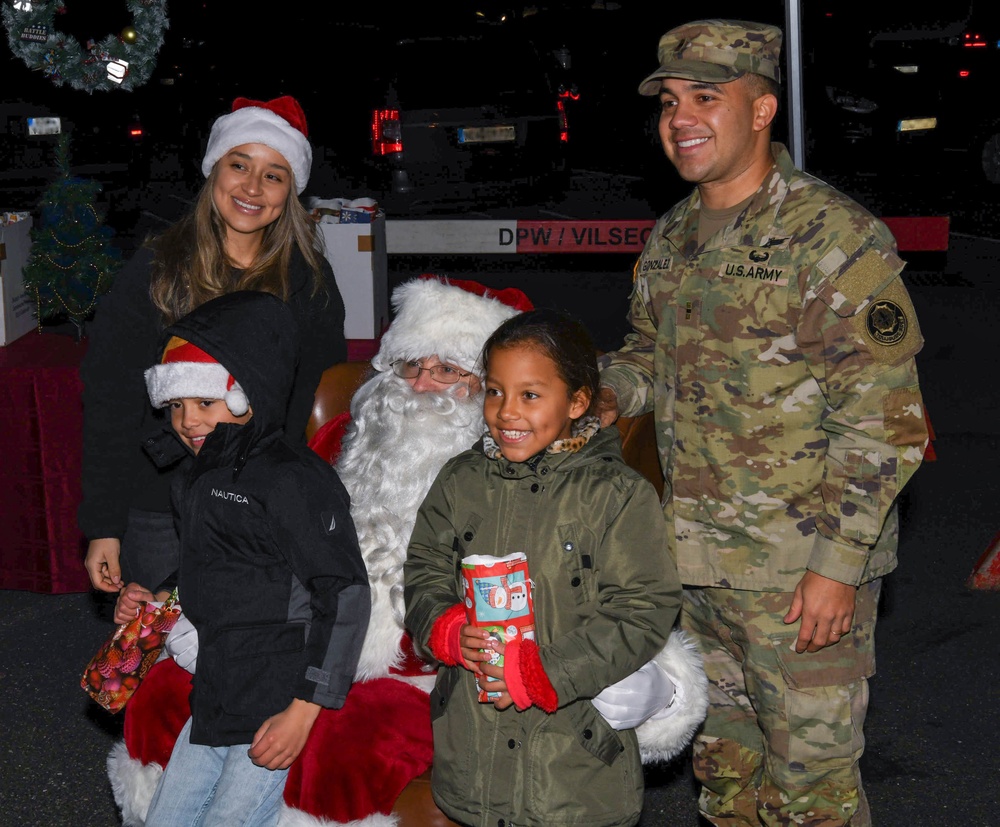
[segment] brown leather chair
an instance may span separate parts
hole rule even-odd
[[[324,372],[317,390],[313,410],[305,433],[308,440],[328,421],[339,414],[349,410],[351,397],[370,374],[371,368],[369,362],[347,362],[334,365]],[[649,479],[662,497],[663,483],[656,447],[652,413],[637,417],[620,417],[617,423],[621,435],[623,455],[627,463]],[[460,827],[456,823],[447,818],[434,803],[431,792],[431,770],[415,778],[404,788],[392,810],[399,819],[399,827]]]
[[[310,440],[324,424],[338,415],[349,410],[351,400],[354,394],[372,370],[368,361],[338,363],[325,370],[316,391],[313,409],[306,428],[306,440]]]
[[[399,818],[399,827],[461,827],[446,816],[437,806],[433,799],[431,791],[431,769],[415,778],[404,788],[391,811]]]
[[[657,448],[653,413],[650,412],[636,417],[619,417],[617,424],[621,436],[623,457],[626,463],[645,477],[653,484],[661,501],[663,495],[664,481]]]

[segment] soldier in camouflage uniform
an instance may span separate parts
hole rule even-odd
[[[837,190],[795,168],[785,147],[770,140],[779,92],[780,29],[752,22],[709,20],[678,27],[659,39],[659,67],[638,89],[661,99],[659,129],[666,155],[696,190],[659,220],[635,268],[630,314],[633,329],[621,349],[602,358],[603,424],[653,409],[666,487],[663,506],[685,592],[680,622],[701,644],[710,681],[710,711],[694,747],[694,770],[702,786],[700,809],[716,825],[870,825],[870,817],[859,773],[869,679],[874,672],[873,636],[881,579],[895,568],[898,531],[896,498],[922,460],[928,436],[914,358],[923,343],[892,236],[884,224]]]

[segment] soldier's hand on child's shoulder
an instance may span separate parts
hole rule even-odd
[[[606,428],[613,424],[619,418],[619,410],[617,398],[615,391],[611,388],[607,386],[602,386],[599,391],[598,395],[594,401],[593,412],[598,417],[602,428]]]

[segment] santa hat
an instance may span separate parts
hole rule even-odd
[[[218,118],[212,127],[202,165],[202,173],[208,177],[217,161],[235,147],[252,143],[263,144],[280,153],[289,164],[294,175],[297,193],[301,194],[308,182],[312,163],[312,151],[304,112],[296,99],[290,96],[284,96],[265,102],[239,97],[234,101],[231,113]]]
[[[170,339],[165,347],[161,363],[150,368],[144,372],[149,398],[155,408],[165,407],[170,401],[182,398],[223,399],[233,416],[243,416],[249,409],[249,404],[245,393],[226,368],[204,351],[184,339],[175,336]]]
[[[476,372],[482,370],[479,361],[482,348],[488,338],[501,323],[520,312],[534,308],[522,290],[511,288],[494,291],[475,281],[446,279],[433,276],[424,276],[402,283],[392,293],[394,319],[381,338],[379,350],[371,362],[378,371],[388,370],[392,361],[418,359],[436,354],[440,360]]]

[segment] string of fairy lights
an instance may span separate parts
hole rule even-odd
[[[85,306],[72,305],[53,285],[49,285],[51,291],[58,303],[72,320],[86,318],[95,307],[98,298],[102,291],[102,283],[105,273],[93,263],[87,263],[93,269],[97,277],[89,303]],[[74,249],[97,240],[96,234],[85,237],[76,243],[64,241],[58,237],[54,231],[50,229],[49,233],[58,247]],[[70,265],[63,265],[53,259],[51,255],[45,254],[40,256],[51,265],[65,272],[75,271],[79,264],[74,260]],[[36,299],[38,330],[42,332],[43,309],[39,286],[35,286],[34,291]],[[99,220],[95,211],[89,203],[86,207],[90,212],[96,225]]]
[[[31,231],[32,241],[31,252],[23,269],[24,287],[35,299],[38,328],[41,333],[44,320],[66,318],[80,329],[95,308],[99,296],[107,292],[120,265],[117,251],[109,248],[106,242],[112,233],[103,224],[94,204],[94,199],[101,186],[90,179],[72,177],[70,173],[68,136],[62,134],[55,150],[59,174],[43,195],[40,207],[43,220],[42,226]]]

